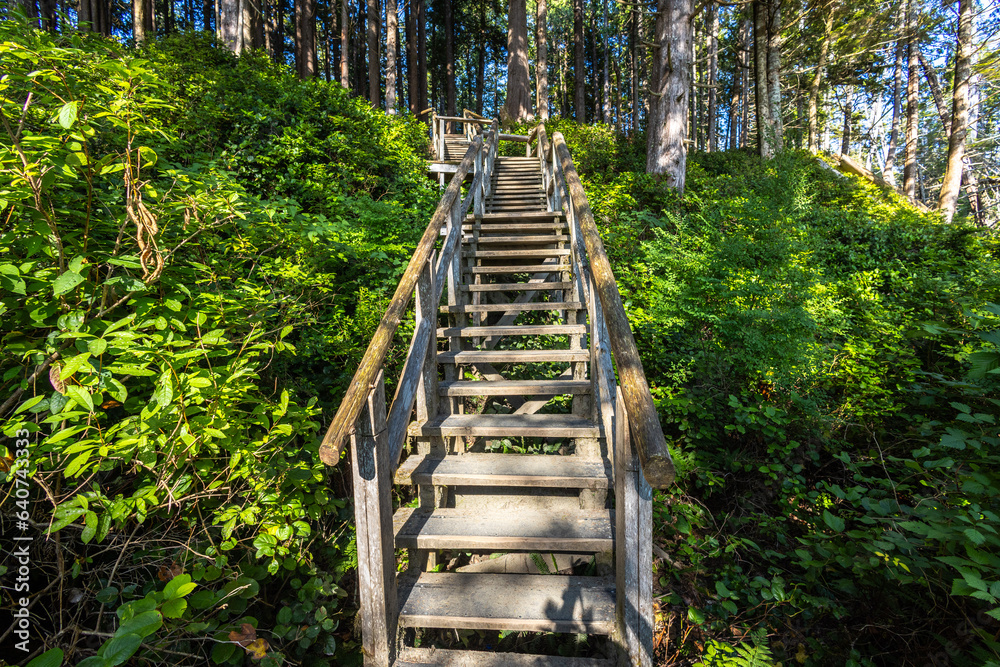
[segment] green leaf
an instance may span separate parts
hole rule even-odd
[[[119,590],[115,587],[111,586],[103,589],[96,594],[97,601],[105,605],[110,604],[116,600],[119,594]]]
[[[70,291],[83,282],[84,280],[83,276],[78,273],[71,271],[66,271],[57,278],[53,283],[53,290],[54,296],[60,296]]]
[[[832,514],[827,510],[824,510],[823,515],[823,519],[827,526],[836,532],[842,532],[845,528],[845,521],[839,517]]]
[[[70,129],[76,121],[78,117],[78,113],[79,101],[72,101],[63,105],[60,110],[57,117],[58,123],[65,129]]]
[[[88,511],[85,516],[85,527],[81,534],[81,539],[86,545],[90,542],[96,534],[98,526],[98,518],[95,512],[92,511]]]
[[[183,614],[187,607],[187,601],[183,599],[178,598],[169,600],[161,606],[161,611],[164,617],[169,618],[180,618]]]
[[[99,356],[104,353],[107,347],[107,341],[102,338],[96,338],[88,341],[88,351],[94,356]]]
[[[66,387],[66,394],[81,406],[87,409],[88,412],[94,412],[94,407],[93,400],[90,394],[85,388],[75,385],[70,385]]]
[[[212,650],[211,658],[214,663],[221,665],[229,661],[235,651],[236,645],[231,643],[217,643]]]
[[[162,615],[157,611],[152,610],[142,612],[131,619],[123,623],[119,628],[115,635],[135,634],[141,637],[145,637],[154,634],[162,625]]]
[[[196,584],[191,582],[191,578],[189,574],[181,574],[176,576],[167,583],[164,590],[164,595],[166,599],[174,599],[184,597],[194,590]]]
[[[90,354],[89,352],[85,352],[72,357],[61,367],[59,375],[60,380],[65,381],[71,377],[81,368],[89,362]]]
[[[717,581],[715,585],[717,592],[720,597],[727,598],[732,596],[732,592],[727,588],[723,582]]]
[[[25,667],[61,667],[64,657],[63,651],[59,648],[53,648],[36,657],[29,662]]]
[[[87,512],[84,508],[69,508],[65,510],[57,510],[56,517],[48,531],[49,535],[65,527]]]
[[[693,623],[699,625],[704,623],[706,619],[704,612],[702,610],[692,607],[688,607],[688,619]]]
[[[108,666],[113,667],[123,663],[136,653],[142,642],[142,637],[135,633],[121,634],[116,634],[116,636],[109,640],[104,649],[103,656]]]

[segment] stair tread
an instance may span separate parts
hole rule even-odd
[[[511,311],[581,310],[585,306],[580,302],[525,302],[523,303],[491,304],[470,304],[450,306],[442,306],[439,312],[446,313],[504,312]]]
[[[411,435],[436,436],[460,436],[557,437],[600,437],[600,427],[588,419],[574,415],[563,414],[450,414],[440,415],[425,422],[414,422],[410,427]]]
[[[565,219],[565,214],[560,211],[535,211],[517,214],[501,213],[487,213],[482,215],[479,219],[485,222],[500,220],[521,219],[525,220],[538,219],[552,219],[554,218]],[[475,215],[466,215],[466,221],[473,222],[477,219]]]
[[[446,352],[438,353],[437,358],[440,363],[499,363],[522,362],[527,363],[536,362],[584,362],[590,360],[590,350],[467,350],[466,351]]]
[[[530,231],[559,230],[563,230],[568,228],[568,223],[564,222],[552,223],[501,223],[485,222],[478,227],[482,232],[489,232]],[[472,231],[476,228],[474,224],[469,224],[467,221],[463,226],[463,231]]]
[[[518,291],[556,290],[571,289],[574,283],[570,282],[549,282],[512,283],[490,283],[463,285],[460,286],[461,291],[470,292]]]
[[[497,396],[506,395],[529,396],[579,394],[589,394],[593,390],[590,380],[563,380],[489,381],[473,381],[461,380],[439,383],[439,394],[447,396]]]
[[[493,236],[485,236],[481,233],[478,238],[471,235],[465,236],[463,242],[477,242],[480,244],[493,244],[508,243],[512,244],[529,243],[549,243],[564,242],[569,240],[568,236],[560,234],[538,235]],[[480,230],[483,232],[493,230]]]
[[[585,459],[574,456],[473,453],[465,453],[441,458],[428,455],[410,455],[398,468],[395,477],[396,483],[409,485],[420,484],[429,484],[441,486],[501,486],[604,489],[609,487],[610,473],[604,461],[599,459]]]
[[[497,551],[560,551],[591,552],[610,551],[613,545],[613,522],[611,509],[561,511],[520,509],[516,512],[505,510],[490,511],[446,508],[427,509],[403,507],[396,512],[393,521],[396,548],[443,549],[477,549]]]
[[[496,653],[481,651],[471,651],[428,648],[403,648],[393,667],[427,667],[433,665],[441,667],[614,667],[614,662],[605,659],[550,656],[531,654]]]
[[[615,623],[615,586],[612,578],[551,575],[532,575],[422,572],[416,579],[403,578],[399,589],[400,611],[399,619],[401,627],[426,627],[467,629],[566,632],[597,634],[612,634]]]
[[[524,325],[502,326],[458,327],[441,328],[437,330],[437,337],[468,337],[491,336],[524,335],[572,335],[583,334],[587,332],[587,325],[581,324],[571,325]]]
[[[474,274],[496,274],[554,272],[560,272],[569,268],[567,265],[553,264],[511,265],[463,267],[463,271]]]

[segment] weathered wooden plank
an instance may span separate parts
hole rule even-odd
[[[528,289],[537,291],[540,290],[559,290],[571,288],[572,283],[566,282],[533,282],[531,283],[492,283],[469,285],[464,285],[460,288],[464,291],[477,292],[518,291]]]
[[[429,648],[405,648],[393,667],[427,667],[432,665],[440,667],[615,667],[613,662],[597,658],[583,658],[473,651],[464,651]]]
[[[442,313],[506,312],[519,311],[539,311],[556,310],[579,309],[583,308],[583,304],[579,302],[526,302],[522,303],[490,304],[445,306],[440,307]]]
[[[664,488],[674,481],[675,471],[642,367],[641,362],[610,264],[583,188],[562,135],[557,132],[552,136],[575,212],[578,218],[596,288],[596,294],[600,299],[610,334],[610,341],[619,372],[630,421],[633,428],[633,437],[645,477],[655,488]]]
[[[575,325],[520,325],[502,326],[498,325],[479,327],[447,328],[438,328],[437,333],[438,337],[449,337],[454,336],[469,337],[492,336],[533,335],[577,335],[586,333],[588,326],[581,324]]]
[[[558,551],[591,552],[611,551],[613,543],[612,518],[614,513],[610,510],[542,511],[522,510],[516,513],[504,511],[485,512],[478,510],[440,508],[431,510],[404,507],[398,510],[393,521],[396,548],[405,548],[510,551]]]
[[[545,212],[540,211],[536,212],[526,213],[514,216],[505,213],[485,214],[482,217],[482,222],[486,223],[509,220],[533,220],[544,219],[548,220],[555,219],[565,219],[565,214],[560,211],[551,211]],[[466,222],[472,222],[476,220],[476,216],[466,216]]]
[[[442,395],[453,396],[503,396],[507,395],[528,396],[545,396],[576,394],[589,394],[592,386],[588,380],[579,381],[571,380],[528,380],[526,381],[497,381],[493,382],[463,381],[444,382],[439,384],[439,391]]]
[[[559,270],[559,266],[555,264],[527,264],[523,265],[485,266],[470,267],[465,269],[466,272],[474,274],[502,274],[525,273],[537,273],[546,271],[553,272]]]
[[[410,432],[415,435],[436,436],[477,436],[542,437],[600,437],[601,429],[588,419],[572,415],[560,414],[471,414],[469,415],[441,415],[425,423],[415,423],[411,425]]]
[[[414,627],[563,632],[609,634],[614,630],[614,584],[610,579],[599,577],[515,575],[510,574],[438,573],[424,572],[417,579],[401,582],[401,605],[400,622],[404,627]]]
[[[478,351],[473,350],[457,352],[446,352],[438,355],[438,362],[444,364],[504,363],[527,363],[584,361],[588,359],[589,355],[587,351],[562,350],[496,350]]]
[[[482,232],[487,232],[488,230],[481,228],[481,233],[479,239],[479,244],[522,244],[545,243],[554,243],[566,241],[568,237],[556,234],[542,235],[491,236],[483,236]]]
[[[463,251],[463,256],[466,257],[483,259],[494,258],[519,258],[550,257],[567,256],[571,253],[568,249],[554,248],[548,249],[544,248],[542,249],[504,250],[485,250]]]
[[[410,455],[397,470],[395,477],[396,483],[410,485],[423,484],[445,486],[496,486],[589,489],[608,489],[610,484],[610,469],[605,461],[579,458],[573,456],[466,453],[458,456],[435,457],[424,455]]]
[[[368,396],[351,436],[352,472],[354,490],[358,559],[358,573],[363,630],[362,637],[366,665],[381,666],[390,665],[395,658],[398,609],[392,524],[391,476],[388,455],[383,374],[379,372],[375,379],[375,386]]]

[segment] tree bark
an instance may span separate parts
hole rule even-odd
[[[316,10],[315,0],[296,0],[295,4],[296,66],[298,77],[303,80],[315,77],[317,73],[316,34],[315,28]]]
[[[768,68],[767,47],[767,8],[763,6],[761,0],[757,0],[753,3],[754,23],[755,105],[758,143],[758,152],[761,157],[767,159],[773,156],[774,150],[772,139],[773,132],[770,120],[768,81],[767,72]]]
[[[387,113],[396,114],[396,86],[398,73],[397,69],[398,23],[397,5],[396,0],[386,0],[386,52],[387,58],[385,92]]]
[[[973,27],[972,22],[973,0],[959,0],[959,17],[957,33],[956,56],[952,112],[952,129],[949,139],[948,161],[940,194],[938,209],[943,213],[945,221],[950,223],[954,218],[961,186],[964,163],[965,143],[968,129],[969,113],[969,81],[971,74],[972,40]]]
[[[945,103],[939,79],[937,73],[932,65],[928,63],[922,52],[918,48],[917,57],[927,82],[944,130],[945,136],[949,137],[951,133],[951,117]]]
[[[908,0],[907,23],[907,57],[908,73],[907,96],[907,118],[904,173],[904,193],[912,200],[916,200],[917,188],[917,151],[919,116],[919,74],[917,53],[919,48],[917,30],[917,0]]]
[[[819,151],[819,131],[818,106],[822,80],[825,73],[826,63],[832,38],[833,14],[834,7],[832,2],[827,4],[824,16],[824,32],[820,47],[817,68],[811,82],[808,106],[808,145],[809,151],[815,154]]]
[[[771,132],[773,136],[773,151],[778,152],[783,150],[783,131],[782,102],[780,81],[781,41],[781,0],[768,0],[767,6],[768,14],[767,67],[768,89],[768,100]]]
[[[349,0],[341,0],[341,35],[340,82],[342,87],[349,90],[350,86],[350,20],[348,4]]]
[[[477,63],[476,102],[476,114],[483,115],[484,95],[485,61],[486,57],[486,0],[480,0],[479,8],[480,12],[479,16],[480,42],[478,46]]]
[[[639,93],[640,85],[638,69],[639,51],[639,25],[641,18],[641,12],[638,4],[632,8],[630,34],[631,43],[629,63],[630,69],[631,91],[631,132],[638,131],[640,118],[639,109]]]
[[[683,193],[685,184],[687,124],[693,54],[692,49],[692,0],[659,0],[656,42],[659,47],[653,63],[658,84],[655,95],[658,100],[657,107],[656,123],[650,125],[648,131],[652,139],[649,145],[651,149],[647,161],[647,173],[658,175],[664,184]]]
[[[133,16],[133,35],[136,45],[145,42],[148,38],[153,36],[150,26],[152,18],[152,9],[150,0],[132,0]],[[220,0],[222,6],[228,9],[233,6],[234,2],[238,4],[238,0]],[[235,38],[235,23],[236,17],[232,16],[232,26]],[[224,43],[228,43],[226,39],[221,33],[220,37]]]
[[[900,39],[896,43],[893,83],[893,106],[890,135],[883,172],[883,178],[891,187],[896,187],[895,170],[895,161],[899,136],[901,113],[901,101],[903,57],[905,47],[904,40]],[[900,24],[904,23],[901,19]]]
[[[379,107],[381,103],[380,60],[379,28],[380,22],[380,11],[379,0],[367,0],[367,57],[368,67],[369,101],[373,107]]]
[[[454,33],[453,0],[443,0],[444,5],[445,77],[446,111],[448,115],[453,116],[457,115],[457,103],[456,80],[454,57],[454,44],[455,38]],[[525,34],[524,38],[525,44],[525,69],[527,68],[526,43],[526,17],[524,17]],[[449,131],[453,130],[453,125],[449,122]]]
[[[406,40],[407,96],[410,113],[416,115],[420,109],[418,109],[417,58],[416,26],[415,13],[411,2],[405,2],[405,12]]]
[[[852,130],[853,100],[853,86],[846,86],[846,99],[844,107],[844,123],[842,136],[841,155],[849,155],[850,149]]]
[[[585,66],[583,23],[584,19],[584,0],[573,0],[574,25],[573,30],[574,52],[574,108],[575,120],[579,123],[586,123],[585,79],[586,75]]]
[[[610,51],[608,22],[608,0],[603,0],[603,19],[600,37],[598,41],[603,49],[602,96],[603,123],[607,124],[611,124],[611,108],[610,99],[611,95],[610,72]]]
[[[418,63],[417,67],[418,89],[418,113],[423,111],[428,108],[427,69],[426,17],[424,0],[415,0],[417,9],[416,14],[418,42]]]
[[[527,52],[527,21],[525,0],[510,0],[508,18],[508,53],[507,90],[505,108],[505,114],[509,120],[519,122],[531,117],[530,81]]]
[[[536,23],[536,66],[535,70],[536,80],[536,106],[539,119],[544,121],[549,119],[549,109],[548,100],[549,90],[548,83],[547,40],[547,7],[546,0],[537,0]]]
[[[708,79],[707,140],[707,151],[712,152],[717,151],[717,92],[716,88],[718,84],[718,51],[719,9],[715,2],[711,2],[709,6],[708,27]]]

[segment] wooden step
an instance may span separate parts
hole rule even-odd
[[[449,306],[441,306],[440,313],[476,313],[522,311],[548,311],[581,310],[585,307],[581,302],[526,302],[524,303],[490,304],[472,304]]]
[[[579,335],[587,333],[588,327],[582,324],[576,325],[523,325],[501,326],[455,327],[441,328],[437,330],[437,337],[471,337],[494,336],[529,335]]]
[[[589,380],[572,381],[568,380],[494,381],[463,381],[439,382],[439,394],[446,396],[494,396],[509,395],[526,396],[591,394],[592,386]]]
[[[469,267],[461,267],[464,272],[475,274],[503,274],[526,273],[554,273],[569,270],[569,266],[562,264],[534,264],[530,265],[485,266]]]
[[[476,225],[474,224],[463,224],[463,231],[471,231],[478,229],[482,232],[487,232],[491,233],[496,232],[523,231],[529,232],[550,230],[554,231],[568,229],[568,223],[563,222],[559,223],[523,223],[519,224],[513,223],[507,224],[501,223]]]
[[[590,350],[485,350],[483,351],[463,351],[438,353],[437,358],[438,362],[443,364],[508,363],[581,362],[590,361]]]
[[[410,455],[399,467],[395,475],[395,483],[403,485],[467,486],[496,486],[543,488],[609,489],[611,475],[609,467],[603,460],[583,459],[575,456],[466,453],[439,458],[428,455]]]
[[[508,221],[521,222],[525,222],[533,220],[549,220],[556,218],[564,220],[566,215],[560,211],[538,211],[536,212],[526,213],[514,215],[504,213],[484,214],[479,218],[484,222],[503,222]],[[471,214],[466,216],[466,222],[476,222],[476,216]]]
[[[462,251],[463,257],[478,258],[502,258],[525,257],[533,258],[536,257],[546,257],[567,256],[571,253],[570,249],[563,249],[554,248],[550,249],[530,249],[508,250],[492,250]]]
[[[459,286],[461,291],[472,292],[517,291],[528,291],[549,290],[572,289],[573,282],[532,282],[530,283],[491,283],[464,285]]]
[[[467,243],[475,241],[481,244],[501,244],[499,243],[514,244],[551,243],[564,242],[569,240],[569,237],[565,235],[531,235],[509,236],[484,236],[482,234],[476,239],[471,236],[464,237],[463,241]]]
[[[600,634],[607,635],[615,631],[615,583],[612,578],[551,575],[444,573],[422,572],[416,579],[403,578],[399,591],[400,609],[399,622],[401,627],[418,627]]]
[[[482,651],[469,651],[428,648],[407,648],[402,649],[397,660],[393,663],[394,667],[428,667],[432,665],[442,667],[614,667],[615,663],[609,660],[596,658],[580,658],[529,654],[497,653]]]
[[[398,510],[393,520],[396,548],[516,551],[610,552],[613,546],[612,510],[541,511],[521,509],[516,512],[440,508],[431,510],[405,507]]]
[[[600,428],[588,419],[570,414],[464,414],[462,415],[440,415],[426,422],[415,422],[410,425],[410,434],[415,436],[532,437],[592,438],[600,437]]]

